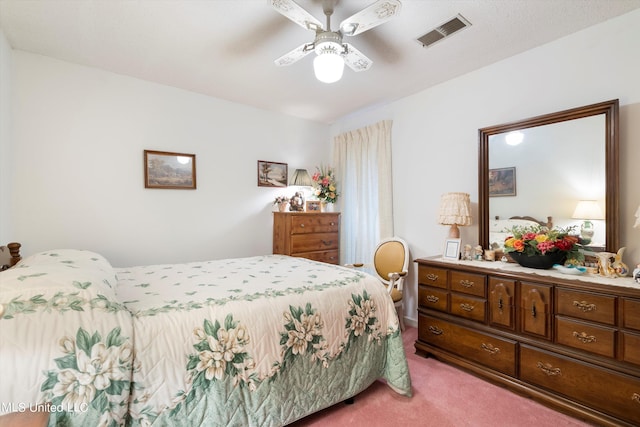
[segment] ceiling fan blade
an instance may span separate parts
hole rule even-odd
[[[365,71],[369,69],[373,65],[373,61],[359,51],[350,44],[345,42],[343,45],[346,49],[347,53],[343,54],[344,61],[352,70],[356,72]]]
[[[282,56],[274,61],[275,65],[280,66],[287,66],[301,59],[310,53],[314,50],[313,43],[305,43],[286,54]]]
[[[352,36],[356,35],[375,27],[389,20],[399,13],[402,3],[398,0],[380,0],[358,12],[341,22],[340,26],[340,30],[343,35]]]
[[[274,9],[289,19],[306,29],[309,29],[314,31],[323,30],[322,23],[308,12],[292,0],[269,0],[269,2]]]

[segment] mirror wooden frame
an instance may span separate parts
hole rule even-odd
[[[534,117],[510,123],[479,129],[479,236],[479,242],[485,248],[489,248],[489,225],[490,221],[489,212],[489,137],[496,134],[556,123],[603,114],[605,119],[606,132],[604,141],[605,147],[605,160],[606,194],[605,198],[606,212],[606,226],[605,251],[610,252],[618,251],[619,239],[619,141],[619,99],[599,103]]]

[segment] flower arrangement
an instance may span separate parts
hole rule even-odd
[[[510,231],[511,235],[505,239],[504,247],[505,252],[518,252],[528,256],[544,255],[558,252],[567,254],[567,259],[573,263],[582,260],[584,256],[579,250],[578,237],[570,235],[575,226],[566,228],[548,229],[542,226],[514,226]]]
[[[285,196],[277,196],[274,201],[273,205],[278,205],[282,203],[286,203],[289,202],[289,198]]]
[[[339,195],[337,191],[333,168],[329,167],[325,167],[321,166],[316,168],[318,170],[313,174],[312,178],[314,190],[314,195],[321,201],[329,203],[335,203]]]

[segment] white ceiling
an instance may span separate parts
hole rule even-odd
[[[358,109],[395,100],[640,7],[640,0],[403,0],[399,15],[387,23],[359,35],[345,39],[375,62],[370,70],[357,73],[346,67],[342,81],[327,85],[316,80],[312,71],[313,54],[288,67],[276,67],[272,61],[301,44],[312,41],[314,34],[291,22],[270,7],[268,0],[0,0],[0,25],[13,48],[61,59],[248,105],[327,123]],[[452,18],[459,13],[471,22],[471,26],[425,49],[416,39]],[[345,18],[371,4],[374,0],[340,0],[331,21],[333,30]],[[324,23],[321,0],[298,0],[299,4]]]

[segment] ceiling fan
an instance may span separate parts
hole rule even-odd
[[[314,70],[317,79],[326,83],[332,83],[339,80],[342,76],[345,62],[353,70],[357,72],[368,70],[374,62],[349,43],[343,43],[343,36],[354,36],[377,26],[393,18],[400,10],[402,3],[398,0],[379,0],[348,18],[342,21],[337,31],[332,31],[330,21],[337,0],[323,0],[323,10],[326,17],[326,27],[318,20],[293,0],[269,0],[273,8],[286,17],[304,28],[315,32],[315,37],[313,42],[303,44],[274,61],[277,66],[287,66],[301,59],[313,51],[318,55],[314,59]]]

